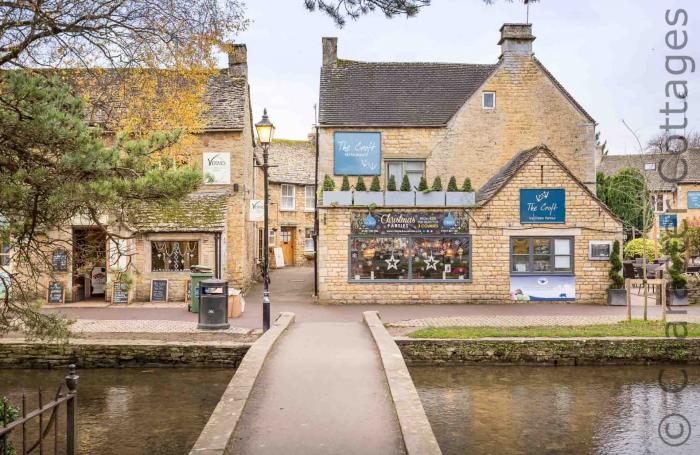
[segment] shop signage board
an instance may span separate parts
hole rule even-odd
[[[575,300],[575,276],[543,275],[538,276],[534,275],[530,276],[510,276],[510,296],[511,300],[522,301],[554,301]]]
[[[263,200],[254,200],[250,200],[249,221],[257,222],[264,221],[264,204]]]
[[[222,152],[208,152],[203,154],[203,172],[205,176],[205,184],[230,184],[231,182],[230,174],[231,168],[230,153]]]
[[[66,272],[68,264],[68,255],[66,250],[61,249],[55,250],[52,254],[52,267],[54,272]]]
[[[690,209],[699,209],[700,207],[700,191],[690,191],[688,192],[687,193],[687,208]]]
[[[468,218],[461,213],[445,212],[414,212],[403,211],[399,212],[372,212],[352,214],[351,229],[354,234],[452,234],[468,232]]]
[[[47,294],[47,302],[50,304],[60,304],[64,303],[65,292],[64,287],[61,283],[53,282],[48,285]]]
[[[119,282],[115,282],[113,285],[112,299],[112,303],[119,304],[129,304],[129,291],[127,283]]]
[[[168,279],[155,279],[151,281],[150,302],[167,302],[168,298]]]
[[[535,189],[520,189],[520,223],[527,224],[535,223],[539,224],[558,223],[565,223],[565,190],[560,188],[539,188]]]
[[[677,226],[677,214],[659,214],[659,225],[660,229],[675,229]]]
[[[381,133],[377,132],[334,132],[334,175],[372,176],[381,174]]]

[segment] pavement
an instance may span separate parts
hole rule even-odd
[[[573,303],[552,303],[514,302],[490,305],[456,304],[444,305],[427,304],[411,305],[320,305],[313,302],[313,269],[309,267],[291,267],[274,270],[271,275],[271,297],[273,317],[282,311],[295,313],[297,322],[361,322],[363,311],[378,311],[383,322],[395,325],[422,327],[426,325],[440,326],[453,325],[563,325],[598,323],[612,323],[626,319],[626,307],[614,307],[603,305],[588,305]],[[62,313],[69,317],[81,320],[146,321],[186,321],[192,323],[197,321],[197,315],[187,311],[184,304],[153,305],[145,303],[126,306],[113,304],[105,307],[44,307],[41,311]],[[262,313],[262,284],[256,284],[245,294],[246,308],[241,317],[230,320],[231,325],[243,329],[256,329],[261,327]],[[700,304],[684,308],[688,315],[672,316],[687,321],[700,321]],[[633,318],[641,318],[643,301],[635,289],[633,297]],[[660,309],[650,296],[649,303],[649,319],[660,319]]]

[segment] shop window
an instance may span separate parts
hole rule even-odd
[[[495,92],[483,92],[482,101],[482,107],[486,109],[494,109],[495,107],[495,96],[496,96]]]
[[[281,184],[281,210],[285,210],[290,211],[295,210],[295,186],[288,184]]]
[[[9,266],[10,264],[10,247],[9,242],[3,241],[0,250],[0,266]]]
[[[315,195],[314,186],[309,185],[305,187],[305,191],[304,206],[306,211],[315,211]]]
[[[308,228],[308,226],[305,230],[304,247],[304,251],[308,252],[312,252],[316,249],[314,249],[313,228]]]
[[[569,237],[511,237],[511,274],[571,274],[573,270],[573,239]]]
[[[199,260],[199,241],[184,241],[179,240],[175,241],[151,241],[151,272],[170,272],[189,271],[192,266],[198,264]]]
[[[415,160],[407,161],[400,161],[392,160],[387,162],[387,181],[393,175],[396,182],[397,190],[399,189],[404,175],[408,175],[409,181],[413,189],[419,186],[421,178],[425,175],[425,161],[419,161]]]
[[[426,236],[404,237],[377,237],[357,236],[350,239],[350,254],[351,260],[350,281],[381,280],[388,281],[401,280],[414,281],[429,281],[470,280],[471,276],[470,263],[470,236],[446,236],[436,237]]]

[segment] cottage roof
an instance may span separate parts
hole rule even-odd
[[[143,232],[220,232],[224,230],[227,211],[228,192],[195,192],[181,199],[163,202],[140,202],[132,211],[134,218],[130,224],[138,231]]]
[[[498,65],[491,64],[415,63],[380,63],[340,60],[335,65],[324,65],[321,70],[320,87],[320,123],[324,125],[343,126],[401,126],[434,127],[444,126],[459,109],[493,72]]]
[[[677,176],[677,183],[700,183],[700,149],[691,149],[681,155],[665,153],[632,154],[624,155],[607,155],[603,156],[597,170],[607,176],[615,175],[625,168],[631,168],[639,170],[646,178],[649,188],[653,191],[674,191],[675,183],[669,179],[664,179],[659,172],[661,168],[665,176]],[[653,168],[646,168],[653,163]]]
[[[303,185],[315,184],[314,171],[315,173],[315,150],[314,143],[310,141],[275,140],[271,146],[269,156],[270,165],[269,176],[271,182],[282,183],[289,183]]]

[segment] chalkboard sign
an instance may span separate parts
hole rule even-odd
[[[65,293],[64,291],[64,287],[61,283],[53,282],[48,285],[48,293],[47,300],[49,304],[60,304],[64,303],[64,297]]]
[[[155,302],[167,302],[168,298],[168,279],[155,279],[151,281],[151,286],[150,301]]]
[[[115,282],[113,286],[112,303],[119,304],[129,304],[129,295],[128,284],[121,282]]]
[[[66,250],[54,250],[52,257],[52,263],[53,271],[58,272],[66,272],[68,264],[68,255]]]

